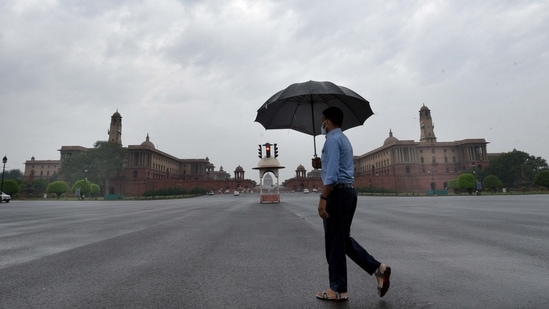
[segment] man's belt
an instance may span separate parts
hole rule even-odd
[[[333,189],[334,188],[335,189],[350,188],[354,188],[354,184],[352,183],[341,183],[334,185]]]

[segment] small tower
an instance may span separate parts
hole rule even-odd
[[[244,171],[243,167],[239,166],[237,166],[234,172],[234,176],[235,180],[243,180],[245,179],[244,176],[245,171]]]
[[[301,179],[306,178],[306,170],[304,166],[300,164],[297,168],[296,171],[296,178],[297,178]]]
[[[108,142],[115,143],[121,145],[122,145],[121,134],[122,136],[122,118],[118,110],[111,116],[111,119],[110,128],[108,132],[109,138]]]
[[[431,117],[431,113],[428,107],[423,104],[419,112],[420,116],[419,118],[421,135],[420,136],[420,142],[425,143],[436,143],[436,137],[434,131],[434,125]]]

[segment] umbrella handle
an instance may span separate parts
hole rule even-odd
[[[313,134],[314,152],[314,156],[312,159],[312,167],[315,169],[321,169],[321,157],[320,159],[317,155],[316,148],[316,138]]]
[[[316,157],[312,158],[312,167],[315,169],[321,169],[321,158],[314,156]]]
[[[316,145],[316,140],[315,136],[313,136],[314,152],[314,158],[317,158]]]

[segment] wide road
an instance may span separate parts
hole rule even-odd
[[[283,195],[281,204],[258,204],[258,195],[224,195],[175,200],[133,201],[15,201],[0,204],[0,308],[476,308],[549,308],[549,196],[367,197],[360,197],[352,231],[354,237],[378,259],[390,265],[393,270],[391,289],[384,298],[377,297],[375,281],[349,260],[349,301],[341,305],[315,300],[315,292],[328,287],[327,267],[324,255],[322,223],[316,212],[318,196],[294,193]]]

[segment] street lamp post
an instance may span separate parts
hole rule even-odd
[[[381,175],[381,179],[382,191],[382,196],[384,196],[384,175],[382,171]]]
[[[383,172],[379,173],[376,173],[376,176],[381,176],[381,190],[383,196],[384,194],[384,189],[383,176]]]
[[[479,194],[478,189],[476,173],[475,168],[475,164],[476,163],[472,162],[472,171],[474,178],[474,187],[476,195],[478,195]]]
[[[475,164],[476,163],[472,162],[472,172],[475,179],[475,184],[476,182],[476,177]]]
[[[371,175],[369,175],[369,186],[370,196],[372,196],[372,188]]]
[[[7,162],[7,158],[8,157],[4,156],[2,162],[3,162],[3,166],[2,177],[0,185],[0,192],[3,192],[3,185],[5,170],[5,165]]]
[[[432,195],[434,195],[434,189],[435,185],[434,184],[434,180],[433,171],[427,171],[427,173],[431,175],[431,182],[429,188],[431,189],[429,190]]]

